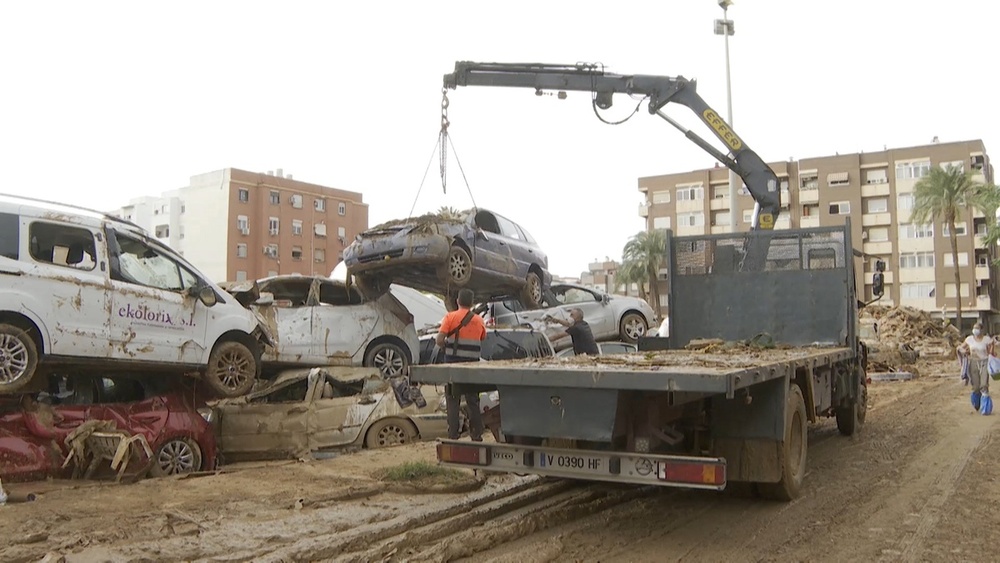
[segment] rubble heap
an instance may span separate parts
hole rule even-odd
[[[859,320],[863,328],[862,337],[870,349],[869,360],[870,364],[869,371],[911,371],[916,374],[915,364],[918,358],[950,358],[954,356],[955,350],[962,337],[957,328],[945,320],[932,318],[929,313],[909,306],[891,306],[869,305],[861,310]]]

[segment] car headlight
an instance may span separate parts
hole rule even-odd
[[[204,407],[197,409],[198,414],[202,416],[204,420],[208,423],[212,423],[214,416],[214,410],[210,408]]]

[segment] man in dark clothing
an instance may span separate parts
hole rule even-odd
[[[463,289],[458,292],[457,301],[458,309],[447,314],[443,319],[436,338],[436,344],[440,349],[437,353],[444,354],[445,363],[468,362],[478,362],[481,358],[481,343],[486,337],[486,331],[483,319],[471,311],[474,295],[469,289]],[[470,426],[470,437],[475,441],[482,441],[483,423],[481,415],[478,391],[456,392],[453,384],[447,384],[446,389],[446,399],[448,430],[449,439],[459,439],[459,413],[462,394],[465,398]]]
[[[588,323],[584,320],[583,311],[577,307],[569,311],[572,322],[567,321],[549,316],[546,316],[546,320],[552,321],[567,327],[563,334],[554,335],[553,339],[559,338],[564,334],[568,334],[572,339],[575,356],[584,354],[593,355],[599,355],[600,353],[591,329]]]

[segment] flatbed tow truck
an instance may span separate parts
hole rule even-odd
[[[445,87],[471,84],[593,91],[595,106],[608,107],[613,93],[644,94],[650,98],[650,112],[663,116],[660,107],[668,101],[679,101],[697,111],[729,148],[732,156],[724,155],[686,129],[685,134],[742,176],[757,205],[757,214],[766,216],[748,233],[675,237],[667,230],[668,299],[671,307],[671,335],[667,338],[640,339],[640,352],[629,355],[538,359],[486,363],[418,365],[412,368],[411,379],[417,383],[450,384],[462,391],[499,391],[500,439],[495,443],[441,440],[436,447],[441,465],[577,479],[720,490],[734,487],[754,496],[789,501],[801,494],[807,456],[807,424],[833,416],[842,435],[855,435],[864,421],[867,407],[866,348],[858,337],[858,302],[849,218],[843,226],[773,231],[773,220],[781,208],[775,174],[726,127],[712,121],[714,113],[693,91],[693,83],[679,78],[609,75],[591,66],[521,65],[457,63],[455,74],[445,75]],[[881,296],[884,264],[878,263],[874,277],[874,294]],[[687,349],[694,341],[711,342],[705,349]]]

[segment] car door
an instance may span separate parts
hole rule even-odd
[[[216,411],[219,415],[219,443],[223,454],[253,454],[257,457],[280,457],[297,456],[308,449],[308,413],[310,385],[306,375],[283,382],[276,381],[274,388],[250,395],[245,404],[241,401],[225,401],[216,406]]]
[[[363,302],[359,293],[350,289],[343,283],[332,280],[316,280],[313,285],[317,303],[312,308],[312,313],[314,332],[314,354],[317,362],[328,365],[361,365],[367,344],[381,324],[381,312],[375,302]]]
[[[271,304],[258,306],[258,310],[274,328],[276,346],[265,351],[265,360],[291,364],[304,364],[315,363],[316,359],[315,340],[313,324],[313,308],[310,300],[311,282],[310,278],[279,278],[265,281],[260,284],[260,291],[270,293],[273,297]]]
[[[380,409],[381,402],[392,398],[388,390],[372,392],[371,388],[366,389],[365,381],[344,382],[336,378],[333,374],[324,372],[325,380],[323,386],[317,393],[310,411],[309,425],[310,431],[310,446],[314,449],[322,449],[352,444],[361,439],[360,432],[374,412]],[[385,383],[379,376],[378,381]]]
[[[111,228],[106,229],[111,258],[111,357],[135,361],[201,363],[206,348],[205,335],[209,317],[208,309],[191,290],[201,284],[197,276],[171,257],[169,249],[135,233],[127,233]]]
[[[99,229],[59,222],[39,220],[26,217],[21,220],[20,231],[24,235],[19,259],[4,267],[2,281],[9,286],[5,290],[20,296],[21,302],[41,317],[50,334],[49,351],[53,355],[106,358],[111,351],[108,306],[109,293],[108,260],[103,234]],[[8,215],[11,221],[16,221],[16,216]]]
[[[473,259],[475,269],[496,276],[506,277],[515,275],[515,265],[511,248],[498,223],[498,216],[488,211],[481,210],[476,213],[474,220],[475,228],[475,247]]]
[[[519,279],[523,279],[527,275],[529,266],[535,261],[534,251],[533,246],[527,244],[522,233],[517,225],[513,222],[499,215],[495,215],[501,230],[502,240],[509,248],[514,265],[513,270],[511,274]]]
[[[612,308],[604,302],[601,294],[592,290],[576,286],[553,286],[552,290],[556,300],[560,303],[558,308],[563,312],[564,318],[568,319],[570,310],[578,308],[583,312],[584,320],[588,323],[595,338],[605,338],[618,332],[613,327],[614,321]]]

